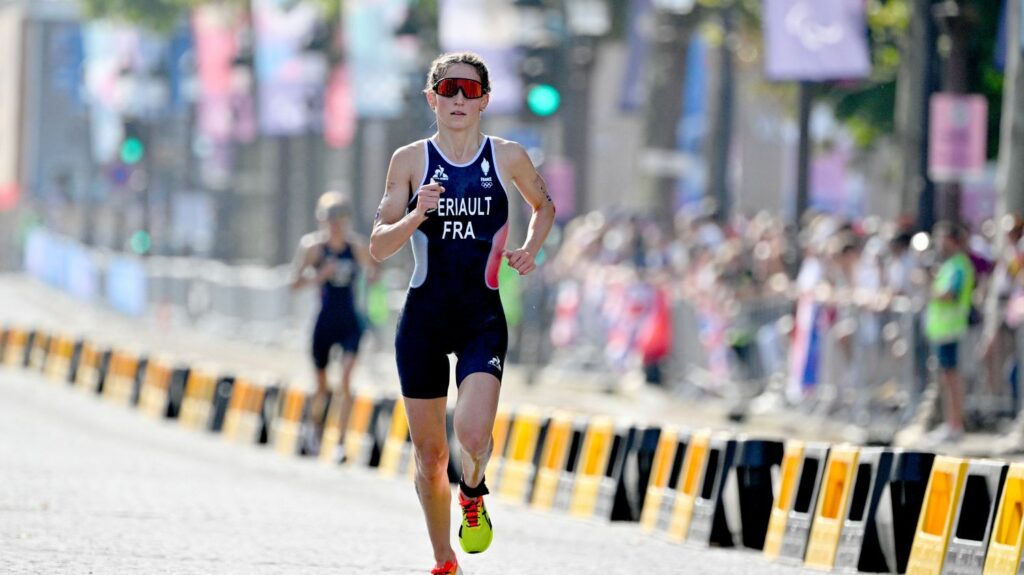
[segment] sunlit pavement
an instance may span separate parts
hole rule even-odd
[[[270,450],[227,443],[215,435],[188,431],[171,421],[157,421],[25,371],[0,370],[0,541],[4,573],[336,573],[340,574],[427,573],[431,556],[412,486],[403,480],[382,480],[371,470],[329,466],[312,461],[280,456]],[[800,570],[770,564],[751,551],[708,549],[670,543],[642,533],[635,524],[609,524],[534,512],[494,500],[490,505],[498,536],[487,554],[462,558],[466,574],[566,573],[570,574],[661,573],[794,573]]]

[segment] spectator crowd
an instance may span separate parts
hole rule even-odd
[[[965,429],[992,428],[1015,418],[1019,405],[1017,332],[1024,317],[1024,221],[1015,215],[988,221],[974,229],[941,221],[932,231],[917,231],[913,222],[870,218],[852,221],[828,214],[807,214],[797,227],[767,213],[720,222],[712,215],[679,215],[670,234],[650,219],[634,215],[593,212],[568,221],[545,276],[555,307],[548,335],[555,351],[551,363],[624,374],[639,370],[649,384],[749,400],[751,405],[782,405],[829,415],[842,412],[866,427],[885,412],[902,427],[911,424],[935,428],[920,441],[939,443],[959,441]]]

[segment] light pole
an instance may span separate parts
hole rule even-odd
[[[729,220],[732,209],[728,181],[729,154],[732,138],[734,90],[734,72],[733,53],[736,42],[735,25],[735,2],[729,2],[720,8],[720,14],[722,30],[721,41],[718,51],[718,73],[711,91],[709,116],[711,120],[711,128],[707,145],[708,177],[707,197],[715,201],[715,213],[719,221],[724,224]]]
[[[944,63],[942,75],[942,92],[955,94],[965,94],[968,90],[968,79],[970,22],[964,11],[964,3],[960,0],[945,0],[933,6],[933,15],[937,22],[941,33],[939,40],[939,51]],[[937,213],[939,219],[955,222],[960,222],[960,204],[961,186],[957,180],[939,184]]]
[[[648,100],[645,120],[646,154],[655,157],[672,157],[677,147],[677,128],[682,111],[683,80],[687,71],[687,55],[693,28],[696,6],[695,0],[654,0],[655,15],[651,28],[652,55],[648,67]],[[678,173],[671,169],[658,169],[648,168],[648,180],[649,191],[656,219],[664,230],[672,230],[676,208],[676,192]]]
[[[126,68],[119,78],[119,90],[122,100],[122,114],[125,119],[125,136],[122,142],[120,153],[122,164],[135,167],[129,182],[132,193],[137,194],[141,209],[139,228],[129,236],[129,248],[140,255],[148,255],[152,244],[152,189],[157,178],[153,156],[158,131],[153,128],[167,108],[169,97],[167,84],[152,63],[140,69]]]
[[[799,82],[798,90],[798,129],[799,133],[798,142],[797,175],[795,209],[794,218],[798,225],[802,225],[803,217],[810,204],[810,180],[809,176],[811,152],[810,120],[812,111],[814,95],[814,83],[806,80]]]
[[[934,55],[936,27],[934,19],[931,15],[932,0],[911,0],[911,14],[901,50],[902,54],[897,82],[896,106],[895,117],[897,138],[901,146],[901,171],[899,211],[901,215],[916,215],[918,229],[931,230],[935,222],[935,198],[934,185],[928,174],[929,103],[936,84],[936,68]]]
[[[589,162],[591,91],[594,64],[599,40],[611,29],[611,18],[606,0],[565,0],[566,18],[569,32],[567,88],[567,105],[563,137],[566,154],[573,163],[574,171],[574,199],[577,213],[586,213],[590,208],[588,199],[589,183]]]

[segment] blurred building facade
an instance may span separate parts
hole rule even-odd
[[[73,0],[0,1],[4,49],[0,65],[4,93],[0,122],[18,126],[0,136],[0,216],[9,230],[36,221],[92,246],[147,254],[200,255],[233,262],[282,263],[290,259],[297,238],[314,227],[313,206],[317,195],[331,187],[353,193],[359,229],[366,233],[383,189],[390,153],[398,146],[433,133],[433,120],[421,94],[426,67],[439,50],[473,49],[482,53],[492,67],[496,93],[484,121],[484,131],[523,142],[544,174],[564,220],[583,210],[622,211],[671,219],[677,209],[746,213],[768,210],[795,221],[799,139],[792,103],[765,96],[761,39],[733,31],[728,16],[696,2],[592,0],[533,1],[343,2],[340,15],[325,16],[314,3],[255,0],[232,10],[217,4],[201,5],[161,34],[121,23],[86,19]],[[899,157],[884,141],[874,152],[855,151],[849,136],[824,103],[812,110],[809,192],[814,207],[848,216],[894,216],[902,209],[895,167]],[[563,97],[557,111],[543,116],[527,108],[525,94],[537,82],[553,82]],[[600,6],[601,18],[578,19]]]

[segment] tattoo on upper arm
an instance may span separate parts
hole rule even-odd
[[[535,184],[544,196],[549,203],[553,203],[553,200],[548,191],[545,183],[541,175],[538,173],[535,179]]]
[[[389,194],[386,190],[377,210],[374,218],[374,222],[377,222],[381,220],[381,215],[384,205],[388,202],[389,198]],[[393,184],[389,182],[388,189]]]

